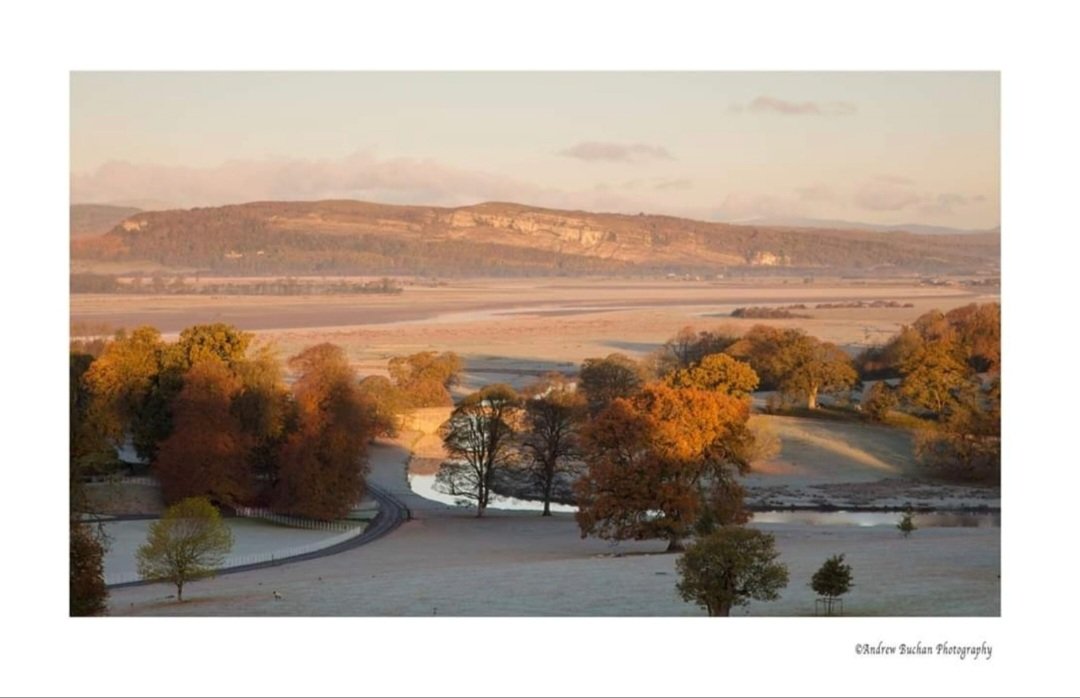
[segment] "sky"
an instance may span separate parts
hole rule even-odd
[[[820,219],[886,224],[914,223],[962,228],[990,228],[1000,223],[1000,93],[998,73],[990,72],[745,72],[332,72],[310,73],[75,72],[71,74],[71,202],[110,203],[156,208],[218,205],[248,201],[347,198],[391,203],[454,206],[502,200],[545,207],[633,213],[648,212],[726,221]]]

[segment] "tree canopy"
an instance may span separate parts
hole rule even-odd
[[[477,517],[482,517],[490,501],[493,480],[499,470],[509,466],[516,458],[513,439],[520,418],[521,398],[508,384],[493,384],[467,396],[457,405],[440,432],[449,459],[441,465],[436,477],[437,485],[445,492],[462,499],[475,501]]]
[[[544,505],[543,516],[549,516],[555,478],[561,473],[569,471],[572,463],[580,455],[579,428],[586,413],[586,404],[582,395],[571,388],[567,382],[560,377],[553,380],[543,381],[529,389],[530,396],[525,400],[525,428],[522,443],[528,457],[527,465],[539,486]]]
[[[325,520],[344,517],[364,494],[367,445],[375,430],[373,415],[358,388],[356,375],[343,350],[336,345],[325,343],[308,348],[288,360],[297,377],[293,386],[297,415],[297,428],[287,438],[282,448],[279,471],[272,498],[273,507],[281,512]]]
[[[677,388],[658,382],[648,384],[637,396],[616,399],[582,430],[587,471],[575,486],[579,507],[576,517],[583,537],[590,535],[615,539],[667,538],[670,550],[677,550],[705,505],[727,501],[724,497],[702,497],[702,491],[718,488],[731,480],[733,472],[744,473],[749,469],[748,454],[752,449],[754,439],[748,427],[749,402],[723,393],[692,388]]]
[[[168,508],[160,519],[151,524],[146,543],[137,550],[138,573],[143,579],[169,581],[177,587],[177,601],[183,601],[183,588],[188,582],[213,575],[223,563],[232,546],[233,540],[231,531],[209,500],[200,497],[184,499]]]
[[[626,355],[619,353],[613,353],[603,358],[589,358],[584,361],[579,373],[580,387],[586,397],[588,409],[591,415],[597,414],[618,398],[627,398],[638,392],[646,381],[647,372],[643,366]]]
[[[695,541],[677,561],[676,565],[680,578],[676,588],[683,599],[705,608],[709,616],[729,616],[733,607],[747,604],[752,600],[769,601],[778,599],[781,590],[788,585],[789,574],[786,566],[778,561],[779,553],[775,548],[775,538],[770,534],[738,526],[723,526],[711,534]]]

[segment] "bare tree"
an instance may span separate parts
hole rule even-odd
[[[442,429],[443,442],[450,459],[441,466],[435,481],[443,492],[467,500],[475,500],[477,509],[477,517],[482,517],[489,502],[494,475],[499,470],[511,464],[516,454],[513,445],[515,425],[520,415],[521,400],[513,388],[504,384],[495,384],[484,388],[464,398],[453,411]]]
[[[555,482],[559,473],[568,472],[573,461],[579,454],[578,428],[586,412],[586,402],[583,396],[571,388],[564,380],[550,379],[531,387],[529,391],[530,397],[525,401],[526,431],[523,440],[523,448],[529,457],[527,465],[541,491],[544,506],[542,516],[551,516],[550,507]]]

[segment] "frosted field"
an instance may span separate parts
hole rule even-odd
[[[229,557],[238,557],[246,555],[275,553],[299,546],[304,546],[340,534],[340,531],[323,531],[291,528],[253,519],[226,519],[235,540]],[[137,572],[135,555],[138,547],[145,543],[151,520],[110,521],[104,525],[110,543],[105,558],[105,574],[107,579],[120,576],[133,575]]]
[[[532,511],[491,511],[481,520],[468,511],[420,497],[410,490],[406,473],[408,452],[401,444],[381,443],[371,451],[371,478],[407,504],[414,518],[384,538],[342,553],[304,562],[232,574],[191,584],[182,605],[167,598],[173,590],[162,584],[112,590],[109,609],[113,615],[508,616],[701,616],[705,611],[680,600],[675,593],[675,555],[663,554],[664,541],[614,544],[595,539],[581,539],[572,515],[563,513],[544,518]],[[812,574],[830,554],[845,553],[854,570],[855,588],[845,599],[846,615],[1000,616],[1000,529],[995,527],[922,527],[905,540],[891,525],[804,525],[796,523],[759,523],[754,526],[775,534],[782,561],[788,565],[792,580],[779,601],[735,610],[735,615],[813,616],[815,595],[808,586]],[[271,591],[279,590],[284,598],[275,601]]]

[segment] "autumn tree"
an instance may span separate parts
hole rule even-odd
[[[699,389],[720,391],[738,397],[747,397],[758,387],[759,378],[749,364],[737,360],[726,354],[717,353],[705,356],[698,362],[687,368],[680,369],[668,375],[667,382],[674,387],[694,387]]]
[[[770,534],[739,526],[725,526],[691,544],[677,561],[676,565],[680,578],[676,588],[683,599],[705,608],[709,616],[729,616],[733,607],[748,604],[750,600],[770,601],[778,599],[781,591],[788,584],[789,574],[786,566],[778,561],[779,553],[775,548],[775,538]]]
[[[597,414],[618,398],[627,398],[638,392],[646,381],[647,373],[642,365],[622,353],[613,353],[603,358],[589,358],[585,360],[579,373],[580,387],[586,397],[588,409],[591,415]]]
[[[181,331],[178,340],[169,346],[167,351],[166,364],[177,369],[183,373],[199,362],[212,358],[218,359],[231,369],[235,369],[237,365],[245,361],[248,349],[254,336],[252,333],[241,331],[231,325],[223,323],[193,325]]]
[[[819,394],[831,394],[849,390],[858,383],[858,377],[848,356],[834,344],[803,335],[784,346],[780,359],[782,370],[779,386],[781,393],[787,396],[796,396],[805,399],[808,409],[817,409]]]
[[[386,377],[378,375],[370,375],[359,382],[358,389],[362,398],[371,412],[376,436],[394,437],[398,432],[400,419],[402,414],[407,408],[408,403],[404,394],[391,380]]]
[[[442,352],[426,351],[403,357],[393,357],[388,364],[388,369],[391,379],[400,392],[404,404],[411,408],[446,406],[454,404],[449,389],[456,384],[464,365],[462,359],[454,352]]]
[[[732,355],[746,360],[758,374],[763,385],[776,388],[786,397],[803,398],[809,409],[817,409],[819,395],[850,390],[859,380],[851,360],[839,347],[829,342],[823,342],[798,329],[782,330],[766,326],[755,326],[728,350]]]
[[[899,403],[897,392],[883,380],[873,384],[862,401],[861,409],[871,421],[882,422],[888,418],[889,412],[895,409]]]
[[[343,350],[336,345],[324,343],[309,348],[289,359],[289,366],[297,376],[293,389],[295,398],[297,427],[283,443],[280,458],[280,467],[272,498],[274,508],[282,512],[324,520],[343,518],[364,494],[367,447],[375,428],[371,413],[357,388],[357,377]]]
[[[731,500],[721,495],[724,484],[731,482],[735,473],[746,474],[754,438],[748,428],[749,401],[715,391],[672,387],[660,382],[648,384],[636,397],[616,399],[583,429],[583,444],[587,471],[575,486],[579,507],[576,516],[582,536],[595,535],[603,538],[639,540],[657,538],[667,539],[669,552],[681,549],[681,542],[701,513],[702,506]],[[728,512],[718,512],[717,519],[732,515]]]
[[[952,345],[942,341],[935,341],[924,344],[907,359],[901,368],[904,376],[899,392],[908,402],[931,412],[940,418],[944,418],[949,409],[963,399],[963,394],[971,385],[972,374],[969,368],[955,357]]]
[[[1000,427],[1000,380],[996,379],[984,388],[967,391],[951,408],[943,420],[919,432],[916,437],[916,455],[925,471],[932,476],[950,481],[996,483],[1000,478],[1001,450]]]
[[[233,401],[241,390],[241,384],[222,360],[211,353],[200,357],[185,374],[183,387],[171,406],[173,425],[172,433],[161,443],[153,468],[160,482],[165,503],[174,503],[187,498],[202,496],[232,506],[248,502],[252,494],[253,481],[249,458],[252,439],[243,429],[241,421],[232,413]]]
[[[550,516],[550,506],[555,482],[560,473],[569,472],[573,461],[580,455],[578,430],[586,412],[586,406],[583,396],[571,388],[564,379],[544,380],[527,390],[525,404],[525,430],[523,438],[523,447],[527,454],[527,467],[533,475],[542,495],[544,506],[542,515]]]
[[[234,371],[239,387],[232,399],[231,414],[237,421],[247,440],[248,448],[246,457],[251,475],[264,484],[272,486],[277,477],[279,466],[278,458],[284,441],[295,426],[295,412],[289,391],[284,384],[281,366],[272,346],[262,345],[255,350],[254,355],[235,364]]]
[[[844,554],[830,556],[814,574],[811,580],[811,587],[817,594],[825,599],[826,613],[831,616],[835,600],[848,592],[853,585],[852,567],[844,562]]]
[[[160,519],[151,524],[146,543],[139,548],[136,554],[138,574],[145,580],[171,582],[177,587],[177,600],[182,601],[183,587],[189,582],[210,576],[221,566],[232,547],[233,540],[231,531],[209,500],[200,497],[184,499],[168,508]]]
[[[163,366],[166,347],[157,330],[151,327],[138,327],[129,334],[120,332],[86,371],[85,380],[95,403],[91,408],[97,416],[103,433],[116,445],[121,445],[128,435],[133,435],[139,456],[151,457],[156,449],[156,436],[162,431],[157,428],[158,413],[151,404]]]
[[[494,479],[498,472],[513,463],[516,453],[513,447],[513,439],[521,411],[521,399],[514,389],[504,384],[495,384],[484,388],[465,397],[455,408],[441,430],[442,439],[449,459],[442,464],[436,478],[436,483],[444,492],[463,499],[476,501],[477,517],[482,517],[489,503]]]
[[[71,616],[82,616],[99,615],[105,613],[108,594],[104,579],[104,547],[100,537],[91,524],[72,519],[69,529],[69,612]]]
[[[652,358],[657,376],[665,377],[676,370],[688,368],[701,362],[706,356],[725,352],[738,338],[738,333],[735,329],[723,327],[713,330],[696,331],[691,325],[681,329],[658,350]]]

